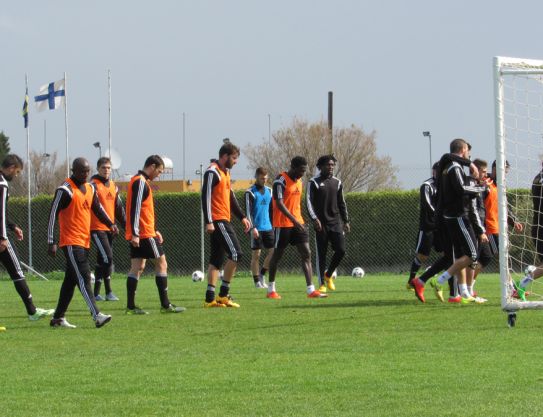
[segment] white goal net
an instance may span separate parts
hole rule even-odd
[[[515,290],[515,283],[522,280],[528,267],[543,263],[543,213],[539,213],[539,208],[535,209],[532,188],[534,180],[542,174],[543,140],[543,60],[494,57],[497,178],[499,209],[500,235],[500,273],[502,289],[502,308],[509,312],[530,308],[543,308],[543,277],[522,288],[526,289],[525,300],[517,298],[519,292]],[[512,216],[525,228],[521,231],[515,230],[507,225]],[[541,192],[541,187],[536,188],[536,194]],[[538,240],[541,240],[538,255]]]

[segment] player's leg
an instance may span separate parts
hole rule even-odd
[[[260,268],[260,261],[261,249],[257,248],[256,249],[253,243],[252,242],[251,249],[252,247],[251,258],[251,270],[255,286],[255,287],[259,288]],[[253,242],[254,240],[255,239],[250,240]]]
[[[335,286],[334,281],[333,274],[336,270],[344,257],[346,252],[345,247],[345,236],[343,232],[329,231],[328,236],[333,252],[333,254],[328,267],[325,272],[325,278],[328,289],[335,290]]]
[[[320,231],[315,231],[315,244],[316,254],[315,258],[316,262],[316,271],[318,279],[319,291],[326,292],[327,290],[325,283],[325,277],[326,261],[328,246],[328,232],[324,229]]]
[[[154,252],[155,256],[160,255],[154,259],[155,273],[155,281],[159,295],[161,306],[161,313],[180,313],[186,310],[184,307],[176,306],[170,302],[168,294],[168,270],[166,257],[163,251],[162,245],[158,242],[156,238],[149,238],[150,243],[154,248]]]
[[[215,300],[216,296],[216,287],[219,277],[221,268],[223,264],[225,253],[222,242],[222,235],[215,223],[215,230],[210,236],[210,255],[207,274],[207,280],[208,282],[205,295],[204,307],[222,307],[224,306]]]
[[[76,246],[65,246],[65,253],[68,260],[68,268],[71,274],[75,279],[78,287],[88,308],[94,320],[96,320],[99,310],[95,301],[92,289],[90,273],[90,266],[88,262],[88,251],[84,248]]]
[[[262,246],[267,250],[266,256],[262,264],[259,275],[259,286],[262,288],[268,288],[268,285],[266,284],[265,277],[266,274],[269,269],[270,262],[273,255],[274,247],[275,246],[274,231],[270,230],[268,231],[262,231],[260,234],[260,238],[262,242]]]
[[[107,300],[110,301],[116,301],[119,299],[112,293],[111,286],[111,278],[113,258],[112,243],[112,234],[104,231],[95,231],[90,234],[97,250],[97,264],[95,270],[95,279],[94,294],[97,301]],[[104,283],[106,296],[105,298],[99,295],[102,283]]]
[[[34,321],[46,316],[53,314],[54,310],[44,309],[35,307],[32,296],[21,267],[14,247],[13,247],[8,239],[6,248],[0,255],[0,260],[6,269],[12,280],[16,290],[24,304],[30,320]]]
[[[50,327],[56,327],[73,328],[77,327],[68,322],[65,318],[65,314],[72,299],[76,285],[76,278],[72,270],[69,266],[69,261],[66,255],[66,269],[63,281],[61,285],[58,302],[53,317],[50,322]]]
[[[280,299],[281,297],[276,290],[276,277],[277,269],[279,262],[283,255],[285,250],[289,243],[290,238],[290,234],[291,228],[276,228],[274,231],[274,250],[271,259],[270,258],[268,285],[267,298],[276,299]]]
[[[312,281],[312,277],[311,252],[309,242],[303,239],[295,242],[296,247],[300,256],[301,264],[305,279],[306,283],[306,293],[309,298],[323,298],[328,295],[317,290],[316,291]]]
[[[129,314],[144,315],[148,313],[136,305],[135,298],[139,279],[145,268],[146,260],[141,253],[140,248],[135,248],[130,245],[131,257],[131,265],[127,277],[126,285],[127,293],[127,302],[126,313]]]
[[[412,261],[410,269],[410,273],[407,285],[409,287],[411,287],[411,282],[416,276],[421,267],[428,258],[431,249],[432,243],[430,236],[434,234],[431,232],[426,232],[420,229],[417,238],[415,251],[415,255]]]
[[[239,304],[233,302],[231,297],[229,294],[230,288],[237,266],[243,255],[240,245],[234,230],[230,222],[225,222],[219,221],[217,224],[219,231],[222,237],[221,239],[227,258],[224,268],[223,276],[217,300],[220,303],[229,307],[239,307]]]

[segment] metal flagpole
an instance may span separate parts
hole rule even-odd
[[[111,159],[112,153],[112,119],[111,114],[112,116],[111,101],[111,72],[109,68],[108,70],[108,99],[109,127],[109,156]]]
[[[67,177],[71,176],[70,175],[70,168],[69,147],[68,123],[68,114],[67,107],[68,109],[67,90],[67,75],[65,71],[64,73],[64,84],[65,114],[65,127],[66,147],[66,151]]]
[[[33,264],[32,243],[32,223],[31,200],[31,172],[30,149],[30,125],[29,121],[26,128],[27,150],[27,185],[28,191],[27,195],[28,213],[28,230],[27,234],[28,244],[28,260],[31,268]],[[26,94],[28,97],[28,78],[26,73],[25,75],[25,82]],[[29,110],[27,107],[27,112]]]

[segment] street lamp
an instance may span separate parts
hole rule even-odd
[[[96,149],[97,147],[99,151],[99,158],[101,158],[101,146],[100,142],[97,142],[93,143],[93,145]]]
[[[431,132],[429,131],[424,131],[422,132],[424,137],[428,137],[429,139],[429,155],[430,171],[432,168],[432,151],[431,136]]]

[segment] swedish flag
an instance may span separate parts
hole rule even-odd
[[[29,100],[28,91],[28,87],[26,90],[24,102],[22,111],[22,115],[24,119],[24,127],[27,128],[28,126],[28,108]]]

